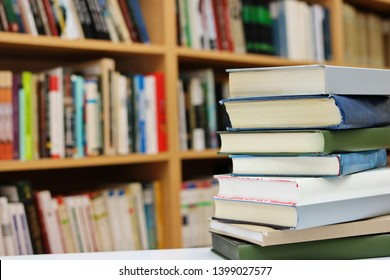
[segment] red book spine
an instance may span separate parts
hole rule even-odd
[[[129,9],[126,3],[126,0],[118,0],[119,5],[125,21],[127,27],[130,34],[131,40],[134,42],[140,42],[138,35],[136,31],[134,23],[129,11]]]
[[[47,226],[44,220],[43,208],[42,203],[40,199],[38,191],[34,193],[35,199],[35,201],[37,208],[39,223],[41,228],[42,238],[44,249],[44,250],[46,254],[50,254],[51,253],[48,235],[47,228]]]
[[[219,50],[223,50],[223,48],[221,36],[221,30],[219,22],[218,8],[218,4],[220,4],[216,2],[219,0],[212,0],[212,5],[214,17],[216,31],[217,39],[217,49]]]
[[[161,72],[157,72],[153,73],[156,79],[156,90],[157,114],[158,144],[158,151],[163,152],[167,151],[167,130],[166,107],[166,100],[165,89],[164,74]]]
[[[45,12],[47,16],[48,21],[52,36],[59,36],[58,30],[57,29],[53,12],[50,2],[50,0],[42,0],[44,6]]]
[[[226,36],[227,44],[227,49],[230,51],[234,51],[234,47],[232,35],[231,28],[230,20],[228,3],[226,2],[229,0],[222,0],[222,4],[224,21],[224,27]]]

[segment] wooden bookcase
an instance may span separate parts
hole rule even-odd
[[[217,150],[196,151],[181,152],[179,148],[179,114],[177,108],[177,80],[182,69],[202,67],[212,67],[220,78],[228,78],[224,71],[226,68],[272,66],[307,64],[315,64],[315,61],[295,61],[273,56],[249,54],[239,54],[223,51],[208,51],[194,50],[176,45],[175,0],[141,0],[141,4],[151,40],[151,45],[135,43],[114,43],[96,40],[81,40],[73,41],[50,37],[10,33],[0,33],[0,65],[1,69],[22,70],[37,70],[91,59],[107,57],[115,59],[118,68],[125,70],[137,70],[138,72],[161,71],[165,73],[165,87],[167,98],[168,143],[169,147],[168,152],[156,155],[145,155],[133,154],[126,156],[104,156],[80,159],[45,159],[29,161],[0,161],[0,180],[30,179],[35,187],[49,187],[54,192],[66,192],[92,186],[96,183],[117,178],[126,179],[160,179],[163,184],[163,190],[166,248],[177,248],[181,246],[180,188],[182,180],[189,179],[192,174],[213,175],[216,165],[230,165],[229,160],[225,157],[217,155]],[[331,28],[333,60],[325,63],[337,65],[344,65],[343,47],[345,43],[343,39],[342,0],[310,0],[309,3],[319,3],[328,7],[331,11]],[[349,3],[373,12],[390,17],[390,0],[344,0]]]

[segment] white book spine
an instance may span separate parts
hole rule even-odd
[[[31,9],[30,5],[29,4],[29,0],[19,0],[19,4],[21,9],[22,9],[26,19],[29,31],[31,35],[36,36],[38,35],[38,32],[36,26]]]
[[[120,188],[116,189],[116,194],[118,202],[117,206],[118,208],[119,215],[121,220],[121,226],[123,238],[124,248],[126,250],[134,250],[135,248],[133,232],[134,230],[132,226],[130,213],[129,212],[128,199],[126,194],[123,188]]]
[[[158,139],[157,132],[158,134],[157,121],[157,112],[156,89],[156,78],[152,75],[146,75],[144,79],[145,91],[146,120],[146,135],[147,133],[146,142],[146,153],[150,154],[154,154],[158,153]]]
[[[98,155],[100,146],[99,143],[99,127],[100,123],[99,108],[99,96],[98,92],[97,81],[93,80],[87,80],[85,85],[86,103],[86,137],[87,155]]]
[[[5,250],[6,255],[16,255],[16,251],[14,245],[14,241],[13,237],[14,233],[12,227],[9,211],[9,207],[7,198],[3,197],[0,197],[0,205],[1,225]]]
[[[27,220],[25,210],[23,203],[17,203],[17,213],[19,217],[21,225],[22,233],[24,237],[23,241],[25,242],[24,246],[26,250],[26,254],[28,255],[32,255],[33,254],[33,250],[31,240],[30,231],[29,229]]]
[[[117,119],[118,123],[118,150],[119,154],[124,155],[129,154],[129,141],[128,128],[129,124],[128,124],[127,89],[127,78],[124,76],[118,73],[117,77],[118,81],[118,94],[117,99],[118,115]]]

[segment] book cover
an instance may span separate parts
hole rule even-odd
[[[140,42],[142,42],[146,44],[150,44],[150,40],[149,35],[147,28],[141,8],[141,7],[138,0],[127,0],[129,10],[135,23],[136,28],[137,28],[139,36],[140,36]]]
[[[379,234],[332,239],[317,241],[296,243],[263,247],[262,246],[216,234],[212,234],[212,250],[228,259],[235,260],[302,260],[335,260],[358,259],[384,257],[389,255],[390,247],[390,233]]]
[[[23,90],[23,107],[24,105],[23,112],[23,119],[24,131],[23,142],[20,144],[24,146],[25,158],[26,160],[30,160],[34,159],[34,155],[33,122],[33,113],[34,115],[33,108],[33,88],[32,73],[28,71],[22,71],[21,78]]]
[[[338,129],[346,129],[368,127],[386,125],[390,123],[390,99],[386,96],[353,96],[331,95],[315,95],[313,96],[292,96],[270,97],[230,98],[221,100],[220,104],[224,105],[229,116],[232,130],[264,128],[270,129],[274,128],[283,129],[317,128]]]
[[[356,95],[389,95],[390,87],[388,82],[390,74],[390,70],[341,66],[334,66],[320,64],[316,65],[281,66],[277,67],[247,68],[226,69],[229,75],[229,81],[230,97],[268,96],[287,95],[310,95],[321,94]]]
[[[387,163],[387,154],[385,149],[367,151],[342,153],[336,154],[322,155],[280,156],[232,155],[228,156],[232,159],[232,173],[236,176],[274,175],[275,176],[342,176],[375,168],[384,167]]]
[[[223,131],[219,133],[222,142],[221,146],[220,153],[235,154],[271,154],[275,155],[282,154],[328,154],[342,152],[354,152],[386,148],[390,146],[390,126],[384,126],[382,127],[376,127],[355,129],[335,130],[272,130],[229,132]]]
[[[298,230],[294,229],[278,229],[254,224],[244,223],[224,222],[219,220],[213,219],[210,222],[209,231],[218,234],[239,239],[265,247],[266,246],[270,246],[303,242],[341,238],[353,236],[358,236],[385,233],[389,232],[390,226],[390,215],[386,215],[368,219],[310,228]]]

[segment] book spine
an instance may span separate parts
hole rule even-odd
[[[39,11],[39,7],[37,2],[40,0],[28,0],[29,3],[33,18],[34,21],[36,26],[37,32],[40,35],[46,35],[44,24],[43,20]]]
[[[84,149],[84,142],[85,137],[84,122],[84,80],[82,76],[73,75],[72,77],[73,91],[75,103],[75,137],[76,155],[81,158],[85,156]]]
[[[20,78],[19,74],[15,73],[13,73],[12,78],[12,96],[13,124],[13,159],[18,159],[20,158],[19,151],[20,147],[18,146],[20,145],[19,138],[19,93],[20,82]]]
[[[30,232],[33,252],[36,254],[44,254],[44,245],[43,245],[41,229],[39,223],[39,219],[33,192],[30,183],[26,181],[21,181],[17,183],[17,190],[19,199],[23,204],[25,209],[25,213],[27,220],[28,227]]]
[[[25,159],[30,160],[34,159],[34,152],[33,131],[33,110],[32,106],[33,106],[32,102],[33,94],[32,89],[33,85],[32,80],[32,73],[26,71],[22,73],[22,82],[24,94],[24,142],[22,144],[25,148]]]
[[[102,11],[97,0],[87,0],[86,3],[89,14],[93,24],[92,25],[94,29],[95,33],[96,39],[109,40],[110,40],[110,36],[107,27],[106,23],[103,16]]]
[[[166,106],[165,83],[165,78],[163,72],[154,73],[156,80],[156,90],[157,108],[157,112],[158,146],[158,151],[163,152],[167,151],[168,147],[167,140],[167,129]]]
[[[135,42],[140,42],[140,39],[137,32],[134,21],[130,13],[129,8],[126,2],[128,0],[118,0],[119,6],[121,11],[128,30],[132,41]]]
[[[88,7],[87,6],[86,1],[78,0],[74,0],[75,7],[82,27],[85,37],[89,39],[93,39],[97,36],[94,33],[93,25],[91,17],[88,11]]]
[[[50,0],[42,0],[43,5],[48,21],[48,23],[50,30],[52,36],[59,36],[59,32],[57,29],[56,23]]]
[[[63,116],[60,115],[60,106],[62,106],[61,101],[61,95],[59,89],[59,77],[55,75],[51,75],[49,82],[49,100],[50,120],[50,124],[51,146],[51,158],[61,158],[61,134],[60,130],[64,127],[59,126],[60,120]]]
[[[128,2],[128,6],[133,19],[134,19],[135,25],[137,27],[138,33],[140,36],[140,41],[144,43],[149,44],[150,40],[146,25],[144,19],[140,5],[138,0],[127,0]]]
[[[72,74],[68,73],[64,75],[64,119],[65,141],[65,157],[73,157],[75,152],[75,138],[74,131],[75,127],[74,123],[75,109],[74,101],[72,91],[71,75]]]
[[[16,251],[14,245],[13,236],[12,225],[9,213],[9,207],[8,202],[6,197],[0,197],[0,210],[1,220],[0,218],[1,224],[2,232],[5,249],[6,254],[11,256],[16,254]]]

